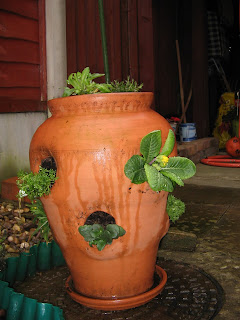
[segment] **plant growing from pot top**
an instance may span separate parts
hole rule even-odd
[[[129,77],[125,80],[120,82],[115,80],[109,84],[107,83],[103,83],[99,84],[92,80],[104,76],[104,74],[95,73],[91,75],[89,67],[87,67],[81,72],[73,73],[68,76],[67,84],[71,86],[71,88],[65,86],[63,97],[67,97],[73,95],[79,95],[90,94],[103,93],[126,92],[137,92],[141,90],[143,86],[143,84],[138,85],[136,81],[135,81]]]
[[[141,140],[140,147],[140,151],[141,155],[133,155],[126,164],[124,170],[126,176],[130,179],[132,183],[137,184],[148,182],[152,190],[158,192],[162,190],[172,193],[177,183],[180,187],[184,185],[183,180],[190,178],[195,174],[196,170],[195,164],[190,159],[183,157],[168,157],[171,153],[174,147],[175,141],[175,136],[172,130],[170,129],[164,145],[161,150],[162,143],[161,134],[161,130],[156,130],[148,134]],[[183,202],[172,195],[169,194],[167,204],[167,212],[172,222],[174,222],[185,212],[185,206]]]
[[[52,169],[48,169],[39,167],[39,172],[35,173],[32,172],[28,173],[21,170],[18,172],[18,176],[17,185],[19,189],[19,193],[17,194],[17,198],[20,199],[27,196],[33,204],[29,205],[31,211],[34,216],[33,222],[37,223],[37,227],[32,235],[38,233],[39,237],[41,235],[45,242],[49,243],[49,237],[50,229],[47,217],[44,210],[42,203],[39,199],[42,196],[50,194],[51,188],[54,183],[58,178],[56,175],[56,171]]]

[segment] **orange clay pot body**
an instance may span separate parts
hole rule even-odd
[[[54,99],[48,102],[52,116],[39,127],[32,140],[30,148],[30,161],[32,171],[37,172],[42,160],[48,157],[53,157],[56,162],[58,179],[52,188],[50,195],[41,199],[44,205],[53,234],[62,251],[70,271],[75,290],[85,296],[103,299],[131,297],[147,291],[153,284],[153,278],[159,241],[166,233],[169,227],[169,220],[166,210],[167,192],[162,191],[158,193],[152,191],[147,183],[135,185],[124,175],[124,167],[128,159],[135,154],[139,154],[141,139],[147,134],[154,130],[161,130],[163,145],[171,127],[167,121],[157,113],[150,109],[153,99],[152,93],[119,93],[115,94],[97,94]],[[79,233],[78,228],[84,224],[88,216],[95,211],[103,211],[113,216],[117,224],[121,226],[126,230],[126,234],[105,247],[102,251],[98,251],[96,247],[91,247]],[[171,157],[177,154],[175,145]]]

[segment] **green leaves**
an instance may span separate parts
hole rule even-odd
[[[123,92],[139,92],[142,88],[143,84],[139,85],[134,80],[129,77],[125,80],[120,82],[116,81],[111,82],[111,84],[105,83],[100,84],[93,81],[95,79],[104,76],[104,74],[95,73],[91,75],[89,67],[87,67],[81,72],[79,72],[70,74],[67,80],[67,84],[71,86],[71,88],[65,86],[64,90],[63,97],[67,97],[73,95],[78,95],[91,94],[100,93]]]
[[[130,179],[132,183],[136,184],[140,184],[146,181],[147,181],[147,179],[144,167],[145,163],[144,159],[141,156],[137,155],[133,155],[128,161],[125,166],[124,171],[125,175]]]
[[[66,87],[64,90],[63,97],[66,97],[71,95],[75,95],[92,94],[100,92],[103,93],[111,92],[110,89],[111,85],[105,83],[103,84],[98,84],[93,81],[95,79],[104,76],[104,74],[101,74],[97,73],[91,74],[90,71],[89,67],[87,67],[81,72],[73,73],[69,75],[67,82],[68,85],[72,86],[72,88]]]
[[[147,179],[148,182],[152,190],[157,191],[163,190],[165,191],[172,192],[174,189],[174,187],[170,179],[166,178],[163,174],[154,167],[147,164],[145,164],[145,168]]]
[[[32,203],[34,204],[29,205],[30,209],[34,216],[34,218],[33,222],[36,223],[37,223],[37,227],[32,236],[40,232],[45,242],[47,243],[49,242],[50,228],[48,220],[44,209],[42,203],[38,198],[37,200]],[[38,240],[41,241],[41,239]]]
[[[112,243],[113,239],[116,239],[124,235],[126,232],[122,227],[115,224],[108,224],[104,230],[104,227],[99,224],[94,224],[92,225],[84,225],[79,227],[79,233],[83,236],[85,241],[89,242],[90,247],[91,246],[96,245],[99,251],[103,250],[106,245]]]
[[[171,221],[174,222],[179,219],[179,218],[185,211],[185,204],[180,200],[176,198],[172,195],[169,195],[168,197],[166,211],[167,209],[167,212]]]
[[[143,85],[143,84],[138,85],[138,83],[132,79],[131,80],[129,75],[126,80],[120,82],[116,80],[112,81],[111,84],[111,92],[138,92],[142,89]]]
[[[175,144],[175,136],[172,130],[170,129],[165,143],[160,153],[162,141],[161,140],[161,130],[156,130],[148,134],[141,140],[140,147],[140,152],[143,156],[134,155],[129,159],[124,168],[125,175],[130,179],[132,183],[139,184],[147,181],[152,189],[152,190],[157,191],[163,190],[168,192],[172,192],[176,184],[182,186],[184,185],[183,180],[190,178],[196,173],[196,167],[192,161],[183,157],[168,157],[171,153]]]
[[[148,163],[153,160],[153,158],[157,156],[159,153],[161,146],[162,142],[161,137],[161,131],[159,130],[155,130],[157,131],[154,131],[145,136],[141,141],[140,146],[140,151],[143,156],[146,163]]]
[[[162,168],[162,172],[164,173],[169,172],[174,174],[183,180],[187,179],[193,176],[196,172],[196,167],[192,161],[190,159],[182,157],[170,157],[167,166],[164,168]]]
[[[51,187],[58,178],[57,176],[56,178],[56,171],[52,169],[47,169],[43,168],[40,165],[39,169],[39,172],[37,173],[30,172],[30,173],[25,172],[21,170],[18,173],[18,179],[16,182],[18,187],[20,191],[16,197],[21,198],[27,195],[30,200],[33,200],[40,197],[45,195],[49,195],[51,190]]]
[[[160,153],[160,155],[162,155],[169,156],[173,150],[175,143],[175,135],[173,131],[171,130],[169,130],[168,136],[162,149]]]

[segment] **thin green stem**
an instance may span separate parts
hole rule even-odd
[[[104,11],[103,4],[103,0],[98,0],[99,13],[100,19],[100,25],[101,33],[102,45],[104,64],[104,69],[106,81],[108,83],[110,83],[110,77],[108,59],[107,46],[106,35],[105,26]]]

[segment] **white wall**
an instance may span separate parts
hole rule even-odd
[[[47,119],[47,114],[42,112],[31,112],[27,113],[12,113],[0,114],[0,182],[5,179],[15,176],[20,169],[29,170],[29,148],[32,137],[39,125]],[[46,0],[46,33],[47,65],[47,83],[48,99],[56,98],[61,96],[63,92],[63,87],[66,87],[67,71],[66,40],[66,25],[65,0]]]
[[[65,0],[49,0],[45,2],[46,4],[46,39],[47,61],[47,83],[48,99],[56,98],[62,96],[63,92],[63,88],[68,84],[66,83],[67,77],[67,52],[66,45],[66,7]]]
[[[46,118],[46,113],[38,112],[30,112],[28,113],[18,113],[0,114],[0,179],[3,180],[10,177],[15,176],[20,169],[27,170],[29,169],[29,147],[31,139],[34,133],[38,127]]]

